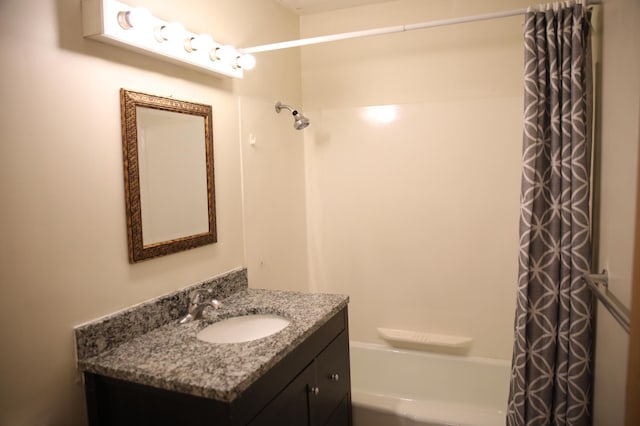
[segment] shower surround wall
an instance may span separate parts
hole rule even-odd
[[[510,359],[517,267],[517,224],[520,178],[523,69],[522,17],[503,19],[311,46],[302,49],[303,110],[314,122],[305,132],[308,225],[311,289],[350,293],[350,332],[353,340],[377,342],[375,327],[386,326],[473,336],[472,354]],[[634,43],[638,40],[640,7],[636,0],[610,0],[595,9],[593,49],[597,61],[596,144],[600,143],[600,184],[601,188],[598,269],[608,268],[612,292],[628,307],[630,301],[638,148],[640,129],[640,51]],[[473,0],[398,0],[387,3],[301,17],[301,37],[306,37],[527,7],[532,2],[500,0],[478,2]],[[598,317],[594,394],[594,426],[623,424],[628,337],[603,309]],[[397,105],[396,121],[376,124],[366,120],[367,106]]]
[[[351,296],[350,326],[353,340],[379,342],[377,326],[473,337],[470,354],[510,360],[511,355],[517,272],[519,197],[522,136],[522,90],[523,66],[521,17],[504,19],[311,46],[302,49],[303,109],[313,122],[305,132],[309,250],[312,290],[346,292]],[[306,37],[526,7],[525,1],[398,1],[301,17],[301,36]]]

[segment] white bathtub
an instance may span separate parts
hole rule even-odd
[[[438,426],[442,425],[487,426],[501,426],[505,424],[510,372],[510,362],[485,358],[435,354],[417,351],[392,349],[386,346],[351,341],[350,346],[353,413],[353,426]]]

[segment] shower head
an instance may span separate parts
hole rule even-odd
[[[288,109],[292,114],[294,118],[294,128],[297,130],[301,130],[305,128],[310,124],[310,120],[306,117],[301,114],[296,110],[289,105],[283,104],[278,100],[275,104],[275,109],[277,113],[281,113],[280,112],[282,108]]]

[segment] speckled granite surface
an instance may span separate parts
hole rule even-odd
[[[220,300],[248,287],[247,270],[243,268],[193,285],[166,295],[156,298],[115,313],[75,327],[75,333],[77,356],[79,360],[98,355],[136,337],[146,333],[185,315],[188,306],[189,294],[196,289],[212,289],[212,295]]]
[[[186,298],[183,307],[176,315],[163,313],[167,319],[163,325],[141,332],[131,333],[112,324],[131,325],[132,318],[140,318],[156,324],[164,320],[146,319],[132,312],[136,307],[96,322],[110,321],[112,326],[100,328],[105,333],[128,333],[128,339],[87,332],[86,328],[99,325],[92,322],[75,329],[78,348],[78,365],[81,370],[137,383],[227,402],[233,401],[265,372],[283,358],[312,333],[348,304],[348,297],[343,295],[302,293],[255,289],[247,289],[246,284],[246,271],[242,270],[246,285],[231,286],[236,290],[227,297],[219,297],[223,307],[216,311],[210,309],[206,310],[204,319],[182,325],[178,324],[178,318],[186,312]],[[244,343],[212,344],[196,339],[196,333],[211,323],[221,319],[251,313],[275,313],[289,318],[291,322],[284,330],[265,338]],[[162,306],[161,310],[166,309],[166,297],[174,298],[179,296],[170,295],[150,302]],[[152,308],[140,305],[149,312],[156,312]],[[125,315],[129,320],[117,319],[118,315]],[[230,281],[243,281],[235,275]],[[83,332],[92,338],[83,339]]]

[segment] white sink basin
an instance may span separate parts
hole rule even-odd
[[[272,335],[285,328],[291,321],[278,315],[270,314],[255,314],[253,315],[246,315],[229,318],[212,324],[200,331],[196,336],[200,340],[211,343],[237,343],[246,342],[263,338]]]

